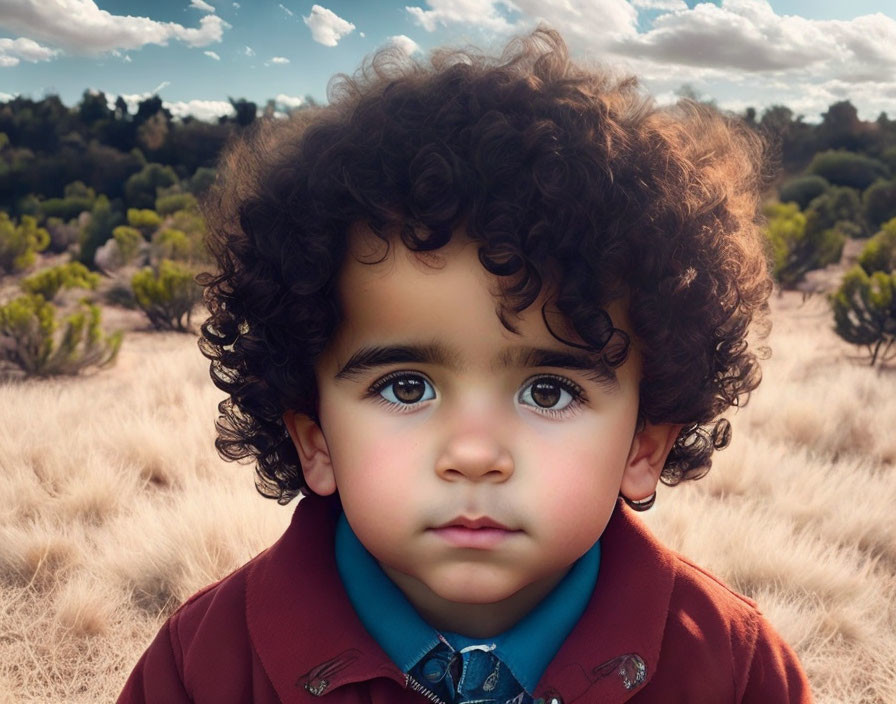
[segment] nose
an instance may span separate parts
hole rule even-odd
[[[461,480],[498,483],[506,481],[513,474],[514,464],[511,452],[493,437],[480,432],[468,432],[455,435],[449,439],[438,458],[436,468],[437,475],[448,481],[457,481]]]

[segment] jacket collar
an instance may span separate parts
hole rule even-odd
[[[285,534],[248,566],[246,606],[249,637],[272,684],[283,702],[309,702],[345,684],[386,677],[405,687],[407,678],[362,626],[339,579],[333,552],[334,529],[340,511],[338,500],[308,496],[300,501]],[[660,545],[620,500],[603,535],[600,577],[585,612],[549,665],[536,688],[535,697],[557,696],[571,702],[588,690],[590,699],[622,702],[649,679],[656,670],[676,569],[671,554]]]

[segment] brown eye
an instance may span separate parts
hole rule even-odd
[[[411,405],[435,398],[435,394],[430,383],[423,376],[407,374],[394,374],[380,380],[370,389],[371,394],[377,395],[388,403],[396,405]]]
[[[425,389],[424,383],[419,379],[409,377],[393,382],[392,387],[396,398],[400,401],[406,403],[414,403],[420,400],[423,396]]]
[[[531,394],[533,399],[538,405],[546,408],[550,408],[556,405],[559,401],[561,397],[561,388],[556,382],[548,381],[540,381],[533,384]]]
[[[558,414],[568,409],[573,409],[585,401],[584,391],[576,384],[570,380],[561,377],[543,376],[529,380],[523,387],[518,396],[519,402],[550,415]]]

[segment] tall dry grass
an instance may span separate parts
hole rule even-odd
[[[0,702],[94,702],[114,699],[132,667],[171,609],[195,590],[229,572],[275,539],[283,531],[293,510],[262,499],[254,492],[251,467],[222,463],[213,450],[215,406],[220,399],[192,336],[135,332],[126,339],[117,367],[90,377],[0,386]],[[661,538],[754,598],[799,653],[820,702],[896,703],[896,371],[873,371],[830,331],[828,308],[819,298],[800,306],[799,293],[774,299],[773,358],[765,364],[765,380],[747,407],[731,418],[735,431],[733,446],[718,455],[713,471],[701,482],[661,491],[655,508],[644,517]]]

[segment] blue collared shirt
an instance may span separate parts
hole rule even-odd
[[[493,651],[527,692],[531,693],[547,666],[582,615],[595,587],[600,563],[600,541],[577,561],[553,590],[528,614],[508,630],[492,638],[476,639],[448,632],[440,633],[424,621],[397,586],[390,580],[373,557],[358,540],[343,514],[337,523],[335,541],[335,553],[337,568],[349,598],[363,625],[394,663],[407,673],[444,639],[457,651],[476,645],[494,646]]]

